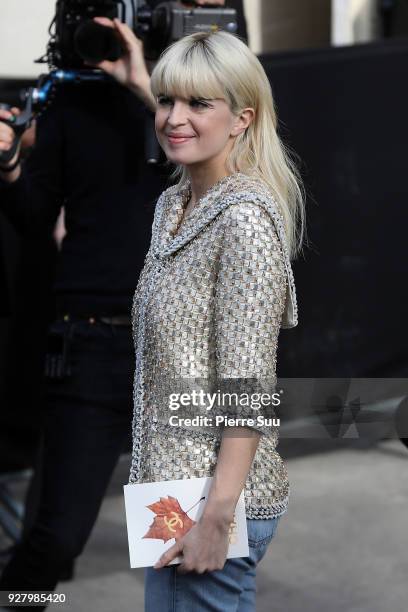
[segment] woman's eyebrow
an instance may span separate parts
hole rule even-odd
[[[216,100],[217,98],[206,97],[202,96],[196,96],[192,95],[189,97],[179,96],[166,93],[157,93],[157,98],[163,97],[164,98],[172,99],[178,97],[187,101],[201,101],[210,102]]]
[[[192,100],[211,101],[215,99],[213,98],[209,98],[202,96],[191,96],[190,99],[191,100]]]

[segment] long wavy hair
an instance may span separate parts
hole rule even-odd
[[[270,83],[260,61],[238,37],[225,32],[218,32],[192,34],[174,43],[164,51],[151,76],[151,86],[153,94],[156,98],[161,95],[186,98],[223,98],[229,105],[232,113],[239,115],[246,107],[254,108],[255,118],[245,132],[236,137],[232,151],[227,161],[229,172],[240,172],[262,179],[268,186],[279,206],[285,227],[290,254],[293,259],[301,248],[305,229],[304,191],[299,172],[290,152],[277,134],[277,116]],[[178,166],[173,175],[181,186],[189,179],[185,166]]]

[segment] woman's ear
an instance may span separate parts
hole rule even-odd
[[[255,112],[253,108],[245,108],[236,118],[231,134],[233,136],[237,136],[241,134],[246,131],[246,130],[255,118]]]

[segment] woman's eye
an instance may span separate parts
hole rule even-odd
[[[159,96],[158,99],[158,104],[162,106],[167,106],[172,104],[172,99],[166,96]]]
[[[208,104],[205,101],[197,99],[191,99],[190,102],[190,106],[197,108],[208,108]]]

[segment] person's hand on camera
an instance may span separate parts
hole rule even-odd
[[[21,111],[16,107],[14,107],[10,110],[0,109],[0,151],[9,151],[13,144],[15,137],[15,133],[13,129],[2,120],[11,120],[13,116],[17,117]],[[17,160],[19,155],[21,142],[15,154],[7,163],[3,163],[0,158],[0,166],[11,167]],[[4,173],[3,179],[10,181],[15,180],[19,175],[20,171],[19,166],[11,173]],[[1,167],[0,172],[1,174]]]
[[[128,26],[117,19],[111,20],[105,17],[95,17],[94,21],[104,26],[113,28],[121,43],[125,53],[118,60],[114,61],[105,60],[97,64],[92,64],[97,68],[101,69],[114,78],[120,83],[133,91],[151,110],[155,110],[155,101],[150,90],[150,78],[144,57],[143,48],[143,43],[133,32]]]

